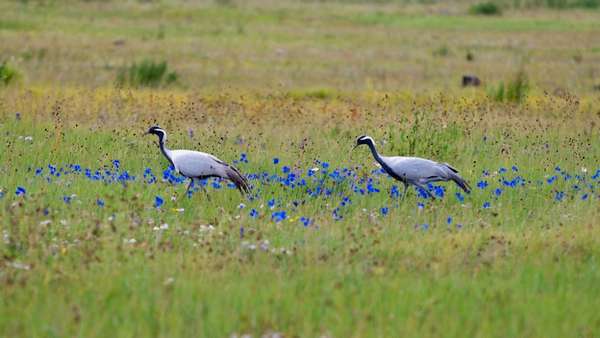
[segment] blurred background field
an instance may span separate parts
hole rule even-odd
[[[0,255],[0,337],[116,336],[295,337],[513,337],[595,337],[600,329],[599,296],[600,222],[600,9],[596,0],[446,1],[49,1],[0,1]],[[351,150],[358,135],[373,135],[382,154],[422,156],[453,164],[473,186],[472,194],[462,194],[452,183],[429,187],[440,200],[433,202],[412,189],[403,200],[401,185],[381,173],[367,149]],[[240,168],[255,188],[248,199],[221,180],[206,181],[207,195],[198,190],[190,198],[156,147],[154,136],[142,135],[154,123],[167,129],[170,147],[207,151]],[[461,87],[462,75],[478,76],[481,86]]]
[[[220,90],[224,88],[249,88],[254,91],[283,91],[325,89],[333,91],[455,89],[463,74],[476,74],[487,87],[509,79],[522,69],[540,90],[551,92],[558,90],[591,93],[599,83],[600,48],[598,10],[593,8],[563,6],[548,4],[542,1],[522,1],[518,8],[510,1],[497,2],[501,15],[471,15],[475,2],[465,1],[424,2],[395,1],[211,1],[3,1],[0,8],[2,19],[0,26],[0,56],[23,73],[25,83],[49,86],[82,86],[94,88],[113,84],[120,69],[142,61],[167,62],[169,69],[177,72],[179,87],[197,90]]]

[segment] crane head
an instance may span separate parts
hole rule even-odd
[[[373,144],[374,146],[374,141],[370,136],[366,135],[362,135],[357,138],[355,147],[354,148],[354,149],[360,145],[367,144]]]
[[[158,126],[153,126],[148,129],[147,134],[154,134],[160,136],[164,136],[166,133],[163,129]]]

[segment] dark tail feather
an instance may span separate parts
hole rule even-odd
[[[451,179],[462,189],[467,193],[469,193],[471,192],[471,188],[467,181],[466,181],[461,177],[457,174],[453,174],[452,176],[451,174]]]
[[[237,188],[242,194],[246,194],[250,192],[250,186],[247,180],[236,168],[232,166],[228,166],[226,170],[227,176],[227,178],[235,184]]]

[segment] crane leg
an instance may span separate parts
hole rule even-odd
[[[212,200],[210,198],[210,196],[208,192],[205,187],[204,188],[201,184],[201,189],[205,194],[206,196],[208,201]]]
[[[190,178],[190,182],[188,186],[186,191],[186,195],[188,195],[188,197],[191,197],[190,190],[192,187],[194,183],[194,179],[192,178]]]
[[[408,188],[408,184],[404,182],[403,181],[404,187],[404,189],[402,197],[403,201],[406,197],[407,192]]]

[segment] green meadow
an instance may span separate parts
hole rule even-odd
[[[471,1],[429,2],[409,1],[6,1],[0,5],[0,337],[596,337],[600,331],[600,94],[600,10],[579,2],[523,2],[520,8],[499,0],[500,15],[474,15]],[[434,201],[412,187],[404,197],[402,184],[382,172],[366,147],[353,148],[358,135],[372,135],[381,154],[425,157],[454,165],[474,189],[467,195],[451,182],[431,185]],[[168,131],[168,147],[206,151],[237,167],[248,178],[253,191],[245,197],[225,181],[210,179],[188,196],[184,179],[172,171],[147,129],[157,124]],[[482,86],[461,88],[462,75],[478,75]]]

